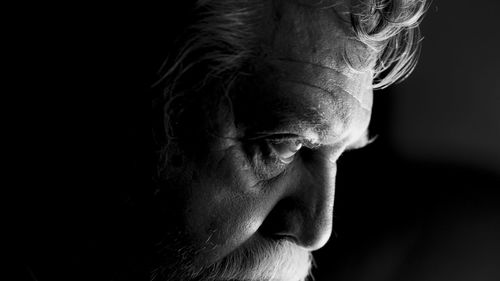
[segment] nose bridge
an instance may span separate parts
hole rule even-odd
[[[304,218],[299,237],[306,246],[314,249],[322,247],[326,243],[330,236],[331,232],[335,187],[336,163],[331,161],[327,158],[319,157],[321,158],[307,166],[307,163],[302,162],[303,167],[298,188],[298,195],[304,203]]]
[[[336,163],[330,162],[327,158],[320,157],[309,163],[302,161],[297,169],[299,178],[290,190],[289,198],[296,203],[286,219],[289,220],[291,234],[295,237],[300,245],[310,250],[315,250],[321,248],[328,240],[331,234],[334,198],[335,190]]]

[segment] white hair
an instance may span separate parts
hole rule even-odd
[[[258,281],[303,281],[311,275],[311,269],[313,262],[312,255],[306,250],[287,240],[273,241],[264,240],[248,245],[243,245],[220,260],[212,264],[200,267],[193,265],[192,261],[182,260],[178,261],[179,265],[167,269],[161,267],[154,271],[152,275],[151,281],[169,280],[173,281],[182,280],[197,280],[210,281],[233,280]],[[194,254],[180,254],[185,257]]]

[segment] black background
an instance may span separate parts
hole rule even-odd
[[[375,94],[372,134],[379,136],[371,147],[345,155],[339,164],[334,226],[337,237],[317,253],[317,280],[461,280],[500,280],[500,94],[498,45],[500,41],[500,21],[496,13],[500,7],[499,2],[482,0],[472,3],[464,1],[433,1],[422,25],[424,39],[420,62],[412,76],[402,83]]]

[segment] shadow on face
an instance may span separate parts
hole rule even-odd
[[[182,213],[182,246],[169,247],[177,251],[175,264],[162,271],[172,278],[186,278],[256,280],[304,280],[310,269],[309,253],[322,247],[330,237],[335,184],[336,161],[343,151],[366,141],[367,129],[371,117],[373,73],[367,61],[364,68],[355,69],[347,64],[344,56],[346,48],[360,51],[351,55],[366,59],[365,49],[356,47],[346,23],[339,15],[340,6],[321,9],[316,7],[288,1],[274,1],[252,30],[260,50],[246,69],[234,77],[226,89],[211,88],[209,84],[198,90],[198,94],[211,98],[215,91],[221,98],[215,102],[205,99],[183,124],[186,141],[181,145],[187,156],[181,172],[170,178],[179,178],[186,198]]]

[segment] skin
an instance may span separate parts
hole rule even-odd
[[[285,239],[308,251],[319,250],[328,240],[331,233],[335,188],[336,162],[343,151],[367,144],[367,130],[370,120],[372,104],[373,55],[360,43],[353,39],[346,14],[348,4],[342,3],[334,8],[320,9],[310,0],[307,5],[298,1],[273,1],[260,26],[256,30],[260,44],[266,54],[255,61],[254,74],[240,81],[232,94],[231,115],[221,109],[217,118],[218,136],[197,144],[206,147],[207,155],[191,165],[187,174],[195,176],[189,188],[189,194],[183,218],[190,241],[199,250],[194,262],[198,267],[214,263],[241,247],[246,247],[263,239],[274,241]],[[280,163],[276,155],[286,155],[288,164]],[[266,157],[265,149],[275,149],[274,156]]]

